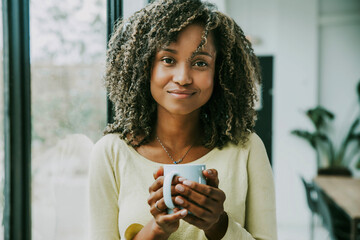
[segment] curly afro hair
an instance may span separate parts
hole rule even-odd
[[[119,133],[121,138],[134,147],[138,147],[151,141],[154,137],[154,133],[157,116],[157,105],[150,92],[150,78],[153,59],[158,50],[176,40],[179,32],[192,23],[201,23],[204,27],[201,44],[197,47],[199,51],[206,42],[209,32],[213,32],[217,54],[213,93],[210,99],[201,109],[200,120],[203,127],[203,134],[202,145],[208,148],[216,147],[221,148],[227,143],[242,144],[246,142],[250,133],[254,131],[256,116],[254,105],[257,98],[256,89],[256,82],[260,83],[260,73],[258,61],[249,42],[241,29],[232,18],[216,10],[215,5],[197,0],[159,0],[151,3],[127,19],[120,20],[117,24],[108,45],[105,84],[109,94],[109,99],[114,103],[115,113],[114,122],[105,128],[105,134],[112,133]]]

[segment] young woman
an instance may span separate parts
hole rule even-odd
[[[107,127],[105,136],[95,145],[92,155],[90,170],[90,238],[99,240],[124,239],[276,239],[276,228],[274,187],[271,168],[262,142],[253,131],[256,115],[254,104],[256,97],[255,83],[260,80],[258,63],[250,44],[237,24],[229,17],[215,10],[212,5],[198,0],[160,0],[152,3],[129,18],[119,22],[109,43],[105,83],[116,111],[115,122]],[[173,214],[167,214],[162,192],[164,164],[206,164],[207,168],[203,173],[207,180],[207,186],[177,177],[173,182],[172,190],[177,208]]]

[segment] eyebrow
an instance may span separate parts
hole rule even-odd
[[[208,56],[212,58],[214,57],[209,53],[204,51],[198,51],[200,52],[196,52],[192,54],[192,57],[194,57],[198,55],[203,55]],[[162,48],[161,51],[165,51],[175,54],[179,53],[176,50],[168,48]]]

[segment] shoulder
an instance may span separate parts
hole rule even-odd
[[[237,144],[228,144],[225,149],[227,149],[228,152],[232,154],[236,154],[239,158],[244,159],[247,164],[261,163],[268,162],[268,158],[266,150],[262,140],[261,139],[256,133],[249,133],[248,137],[246,142],[242,144],[241,143]]]
[[[111,134],[107,134],[98,140],[94,146],[93,151],[94,153],[100,152],[110,154],[114,154],[112,153],[117,152],[122,149],[126,147],[127,147],[127,145],[124,140],[121,139],[118,133],[112,133]]]
[[[247,138],[247,141],[244,143],[232,144],[234,143],[229,143],[225,145],[225,149],[227,149],[235,151],[240,151],[238,150],[245,151],[251,151],[255,149],[260,149],[264,148],[264,146],[263,142],[259,136],[255,133],[250,133]]]
[[[250,167],[252,166],[256,168],[260,168],[260,166],[266,166],[266,168],[270,167],[270,165],[266,149],[263,142],[259,136],[255,133],[253,133],[249,136],[248,145],[248,150],[249,148],[248,157],[248,166]]]
[[[263,142],[259,136],[255,133],[251,133],[248,138],[248,140],[246,144],[251,152],[251,150],[258,150],[263,149],[265,148]]]
[[[247,140],[243,143],[240,142],[236,144],[231,142],[229,142],[222,148],[215,151],[216,158],[221,159],[229,159],[226,161],[236,161],[231,164],[239,163],[237,164],[243,164],[247,165],[251,161],[258,161],[258,157],[267,159],[266,151],[263,143],[259,136],[255,133],[251,133],[247,136]]]
[[[118,144],[126,144],[124,140],[120,138],[120,135],[116,133],[109,133],[111,134],[107,134],[102,137],[96,142],[95,146],[102,146],[102,147],[106,146],[110,146]]]

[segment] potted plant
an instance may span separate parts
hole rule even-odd
[[[315,149],[317,156],[317,164],[318,174],[347,175],[351,175],[351,172],[348,167],[355,161],[355,167],[360,170],[360,113],[356,118],[351,125],[339,147],[335,147],[327,132],[328,127],[330,123],[335,117],[333,113],[321,106],[318,106],[314,108],[306,111],[306,115],[310,119],[314,126],[315,130],[311,132],[306,130],[293,130],[291,133],[305,140]],[[360,107],[360,80],[357,86],[358,102]],[[353,159],[357,157],[357,161]]]

